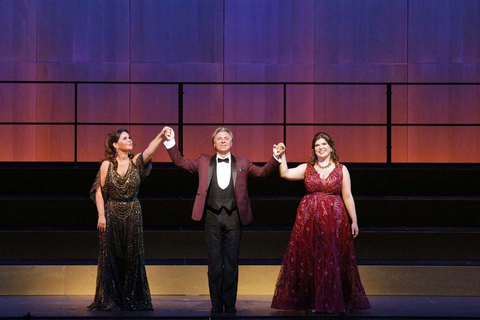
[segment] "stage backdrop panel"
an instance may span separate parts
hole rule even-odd
[[[75,91],[74,84],[36,84],[36,98],[37,120],[39,122],[75,122]]]
[[[208,1],[190,0],[181,1],[173,0],[156,1],[152,0],[140,0],[131,2],[132,19],[131,23],[132,45],[131,53],[133,62],[193,63],[222,63],[223,59],[223,1],[219,0]]]
[[[349,63],[362,64],[371,63],[375,64],[384,63],[407,63],[407,1],[401,0],[372,0],[366,1],[346,0],[342,1],[316,0],[315,5],[315,63]]]
[[[220,125],[225,121],[224,114],[224,85],[185,85],[183,88],[183,104],[183,119],[184,123],[218,123]],[[176,97],[177,101],[176,104],[178,104],[178,94]]]
[[[212,1],[171,1],[140,1],[132,2],[132,20],[131,24],[132,44],[132,73],[131,77],[132,81],[162,81],[223,82],[223,1],[216,0]],[[170,86],[136,86],[132,94],[132,118],[140,115],[138,121],[159,119],[160,123],[178,122],[178,85]],[[209,122],[223,123],[223,86],[184,86],[183,91],[184,106],[183,119],[184,123]]]
[[[3,84],[0,84],[0,122],[36,122],[36,93],[37,89],[35,84],[14,84],[7,83]]]
[[[4,138],[3,144],[4,148],[0,155],[0,161],[36,161],[36,125],[0,125],[0,136]]]
[[[118,85],[114,84],[80,84],[78,87],[78,122],[96,123],[130,123],[130,105],[129,101],[130,91],[130,86],[125,84]]]
[[[286,148],[286,152],[287,162],[300,162],[298,163],[308,162],[312,154],[311,143],[313,138],[316,133],[315,126],[297,126],[291,125],[287,127],[287,138],[285,142]]]
[[[314,78],[314,1],[275,1],[236,1],[226,2],[225,15],[225,81],[260,82],[312,82]],[[226,122],[251,123],[282,123],[284,119],[284,85],[247,85],[249,86],[225,86],[224,106]],[[309,86],[287,86],[287,121],[296,122],[310,122],[313,115],[313,88]],[[250,149],[250,157],[262,161],[268,161],[270,153],[261,156],[265,151],[261,148]],[[253,130],[258,137],[267,134],[276,127],[261,126]],[[276,142],[283,141],[283,128],[278,126],[278,137]],[[261,134],[262,128],[267,131]]]
[[[0,15],[0,80],[83,81],[145,81],[186,82],[259,81],[286,82],[338,81],[480,82],[480,3],[475,0],[454,1],[450,0],[343,0],[339,1],[319,0],[181,0],[106,0],[90,1],[68,0],[3,0]],[[380,123],[386,120],[386,89],[379,86],[287,86],[285,115],[283,86],[184,85],[183,121],[187,124],[212,123],[213,129],[222,123],[279,123],[286,119],[288,125],[304,123],[313,127],[287,126],[286,140],[292,159],[304,160],[302,141],[309,141],[317,128],[314,123]],[[160,127],[178,122],[178,85],[78,85],[78,121],[112,123],[112,130],[119,127],[118,122],[156,124],[137,131],[143,140]],[[480,94],[478,86],[394,86],[392,100],[393,124],[437,123],[476,124],[480,121]],[[73,84],[0,84],[0,122],[71,122],[75,118]],[[64,141],[71,141],[73,126],[12,126],[3,124],[0,130],[7,135],[7,152],[2,161],[68,161],[72,154]],[[445,162],[466,160],[449,153],[437,154],[438,149],[423,151],[438,145],[428,140],[440,127],[393,127],[393,161]],[[382,148],[367,149],[370,154],[343,152],[346,158],[356,162],[385,160],[384,127],[337,127],[333,130],[340,128],[356,138],[345,141],[358,147],[366,136]],[[441,136],[449,145],[466,138],[457,148],[474,148],[479,142],[475,127],[443,128],[450,134]],[[79,161],[87,161],[98,147],[78,140]],[[85,125],[80,133],[100,140],[101,148],[106,131]],[[270,139],[271,126],[252,127],[256,135]],[[186,126],[189,135],[203,135],[205,127]],[[251,154],[257,161],[267,161],[270,156],[257,149]],[[57,135],[65,137],[44,148],[38,143]],[[185,153],[197,153],[199,146],[185,142]],[[477,159],[471,153],[467,159]]]
[[[454,1],[448,0],[420,0],[418,1],[409,1],[409,35],[408,39],[409,57],[409,63],[413,64],[420,63],[480,63],[480,2],[473,0]]]
[[[409,123],[480,123],[480,85],[472,86],[462,85],[454,86],[432,85],[421,86],[410,86],[408,98],[408,113]],[[409,71],[410,79],[415,82],[480,82],[480,71],[479,64],[419,64],[409,66]]]
[[[316,133],[321,132],[325,132],[329,134],[334,142],[337,153],[340,158],[340,162],[386,162],[386,129],[383,127],[367,127],[345,126],[291,126],[287,128],[287,160],[290,162],[308,162],[312,154],[312,141]]]
[[[74,161],[74,147],[75,145],[74,126],[62,125],[36,125],[36,161],[50,161],[55,162],[70,161]]]
[[[283,126],[238,126],[234,125],[229,127],[234,136],[232,154],[239,156],[247,156],[251,162],[267,162],[273,154],[273,145],[283,140]],[[184,154],[186,158],[198,159],[202,153],[212,155],[215,153],[212,142],[212,134],[218,126],[184,126]]]
[[[471,163],[480,162],[480,127],[413,127],[408,129],[408,162],[435,162],[458,163]]]
[[[105,139],[109,133],[120,128],[118,125],[79,125],[78,130],[77,137],[78,151],[77,155],[78,161],[85,162],[85,161],[98,162],[104,159],[104,145]],[[125,126],[124,128],[130,131],[130,126]]]
[[[178,122],[178,85],[131,85],[130,88],[131,97],[130,108],[130,118],[132,123],[171,123]]]
[[[37,61],[55,61],[59,62],[70,61],[79,62],[83,61],[96,62],[128,62],[130,53],[130,35],[129,31],[130,1],[126,0],[100,0],[96,1],[56,0],[49,0],[45,1],[37,1]]]
[[[36,61],[36,0],[25,0],[21,1],[15,0],[5,0],[1,2],[0,19],[0,61]]]

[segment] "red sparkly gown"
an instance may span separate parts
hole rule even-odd
[[[343,164],[338,164],[326,179],[322,179],[319,174],[313,166],[307,165],[304,181],[307,193],[302,199],[297,211],[297,216],[279,274],[271,307],[279,309],[310,310],[332,313],[351,312],[370,308],[370,304],[366,295],[359,275],[349,219],[341,196],[343,173]]]

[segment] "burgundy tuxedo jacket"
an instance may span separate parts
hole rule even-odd
[[[249,224],[252,220],[252,212],[247,187],[247,181],[249,177],[266,177],[279,166],[279,162],[272,156],[268,162],[262,168],[253,164],[245,157],[241,157],[237,158],[232,155],[232,178],[234,186],[236,201],[241,221],[243,225]],[[199,159],[184,159],[178,150],[176,146],[167,150],[174,164],[179,167],[192,173],[198,173],[199,179],[199,183],[197,193],[195,199],[192,215],[192,220],[200,221],[204,213],[207,195],[215,165],[216,156],[202,154]]]

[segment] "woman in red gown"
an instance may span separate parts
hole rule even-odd
[[[288,169],[285,154],[283,152],[280,168],[281,177],[288,180],[303,180],[307,191],[298,208],[296,220],[281,267],[271,307],[279,309],[308,310],[315,312],[340,313],[368,309],[370,305],[359,276],[355,254],[353,240],[359,233],[354,201],[351,191],[349,172],[345,166],[339,163],[332,140],[328,134],[321,132],[316,134],[312,142],[313,153],[310,162],[302,164],[295,168]],[[281,143],[277,148],[286,148]]]

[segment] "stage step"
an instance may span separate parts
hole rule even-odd
[[[349,169],[352,181],[352,188],[354,196],[413,196],[478,197],[480,193],[480,164],[360,164],[352,163],[347,165]],[[0,195],[7,196],[57,196],[61,195],[70,196],[86,196],[89,191],[99,167],[99,163],[5,163],[0,163],[0,174],[6,183],[0,185]],[[195,195],[198,180],[197,176],[176,168],[171,163],[154,163],[151,175],[143,183],[140,193],[144,196],[164,197],[175,196],[191,196]],[[302,196],[306,193],[302,182],[292,182],[281,179],[276,172],[264,179],[253,179],[249,184],[250,195],[269,196]]]
[[[480,266],[465,266],[461,267],[449,266],[359,266],[360,275],[367,295],[387,295],[414,296],[418,295],[445,296],[480,296]],[[0,266],[0,295],[94,295],[95,289],[97,266],[43,266],[34,265],[30,266]],[[146,267],[150,288],[152,295],[208,295],[207,274],[207,266],[202,265],[192,266],[165,266],[151,265]],[[273,295],[280,266],[240,266],[238,295]]]
[[[416,197],[412,196],[404,197],[380,197],[358,196],[355,200],[360,227],[450,227],[454,228],[471,227],[480,227],[480,197]],[[94,203],[87,197],[0,197],[0,226],[4,229],[19,230],[23,229],[74,228],[81,229],[90,228],[96,225],[96,209]],[[144,224],[145,228],[201,227],[202,224],[191,219],[191,212],[193,205],[193,197],[141,197]],[[262,197],[252,196],[251,200],[254,217],[251,227],[292,227],[295,221],[296,213],[301,197]]]
[[[456,261],[480,261],[480,230],[475,228],[467,229],[400,229],[378,229],[362,230],[360,236],[354,241],[358,260],[373,263],[378,263],[392,261],[415,261],[421,265],[423,261],[443,261],[447,262]],[[21,259],[30,260],[49,260],[54,259],[83,260],[96,259],[98,254],[98,235],[97,231],[58,230],[60,231],[0,231],[0,261],[5,260],[13,261]],[[206,248],[203,231],[169,230],[146,231],[144,235],[146,258],[156,260],[193,260],[206,258]],[[243,233],[240,252],[240,259],[250,260],[281,261],[285,252],[290,235],[290,231],[245,230]]]

